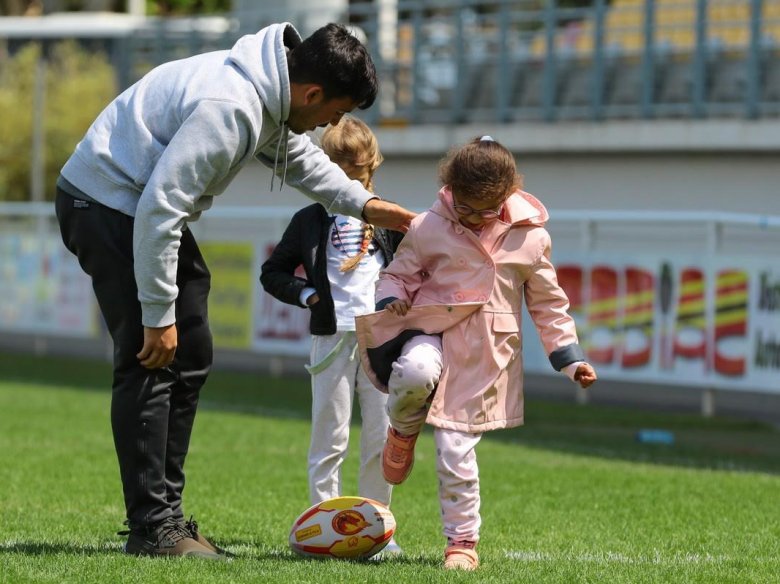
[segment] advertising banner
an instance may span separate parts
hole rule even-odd
[[[0,330],[17,332],[61,335],[75,337],[94,337],[97,332],[97,307],[92,290],[90,278],[83,273],[76,258],[64,248],[58,235],[51,234],[38,234],[26,232],[0,234]]]
[[[209,296],[209,321],[215,348],[240,349],[250,349],[251,328],[250,315],[252,314],[255,294],[253,281],[255,259],[253,244],[245,242],[232,242],[206,241],[198,244],[211,273],[211,290]]]
[[[741,258],[685,256],[666,257],[645,255],[627,256],[566,254],[556,259],[560,284],[566,291],[571,303],[570,311],[577,323],[580,340],[589,360],[602,377],[684,385],[780,392],[780,267],[758,261],[748,262]],[[524,329],[526,370],[540,373],[552,372],[529,316],[525,315]]]
[[[281,355],[308,355],[310,347],[309,320],[310,311],[304,308],[283,303],[277,300],[263,290],[259,282],[260,266],[270,255],[274,248],[276,241],[259,245],[257,249],[257,269],[255,278],[256,288],[255,296],[257,300],[252,320],[253,324],[252,346],[258,352]],[[305,278],[302,268],[299,267],[296,275]]]

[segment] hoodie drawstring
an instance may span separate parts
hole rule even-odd
[[[270,191],[273,192],[275,178],[277,174],[280,151],[282,146],[282,142],[284,142],[284,151],[283,170],[280,187],[280,191],[282,189],[285,183],[288,161],[288,139],[289,131],[287,130],[286,123],[283,123],[281,127],[275,155],[273,172],[271,182]]]
[[[288,166],[288,152],[289,150],[288,145],[289,135],[289,131],[285,130],[284,135],[284,155],[283,172],[281,181],[280,190],[284,186],[286,179],[286,174]],[[287,128],[286,127],[283,123],[283,128]]]

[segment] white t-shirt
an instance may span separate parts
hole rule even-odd
[[[349,216],[337,215],[332,226],[327,247],[327,273],[333,298],[338,331],[355,331],[354,317],[374,311],[375,303],[375,284],[384,263],[384,257],[380,248],[371,240],[367,251],[357,266],[348,272],[341,272],[340,268],[343,261],[358,254],[363,236],[363,223],[358,219]]]

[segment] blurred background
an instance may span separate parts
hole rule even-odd
[[[552,371],[526,315],[524,352],[530,393],[580,402],[601,401],[644,408],[732,413],[780,424],[780,107],[780,0],[290,0],[283,2],[236,0],[120,1],[102,0],[0,0],[0,352],[110,358],[111,348],[86,277],[61,243],[51,204],[58,171],[95,116],[115,96],[159,63],[207,51],[227,49],[240,37],[273,22],[291,21],[304,37],[331,20],[348,24],[370,49],[380,75],[380,97],[372,108],[357,113],[375,129],[385,158],[375,180],[378,194],[416,210],[428,208],[437,192],[437,163],[450,146],[488,133],[514,151],[526,187],[549,208],[554,258],[584,345],[603,382],[588,396]],[[270,193],[271,174],[258,163],[245,169],[200,221],[192,225],[213,274],[210,311],[219,367],[303,376],[309,345],[308,312],[273,301],[258,285],[259,269],[294,212],[310,202],[292,188]]]

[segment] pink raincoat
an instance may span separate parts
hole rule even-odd
[[[550,261],[551,239],[544,226],[549,214],[541,202],[528,193],[517,191],[507,199],[501,219],[486,224],[479,235],[460,224],[452,205],[452,195],[446,186],[430,210],[415,217],[390,266],[383,271],[377,284],[376,297],[378,302],[388,298],[408,299],[413,306],[403,318],[384,310],[355,318],[360,355],[364,368],[377,388],[386,392],[392,362],[398,358],[403,343],[416,334],[442,334],[443,371],[426,420],[432,426],[473,433],[523,424],[523,404],[521,310],[523,297],[554,368],[558,370],[582,358],[573,320],[568,313],[569,301],[558,283],[555,270]]]

